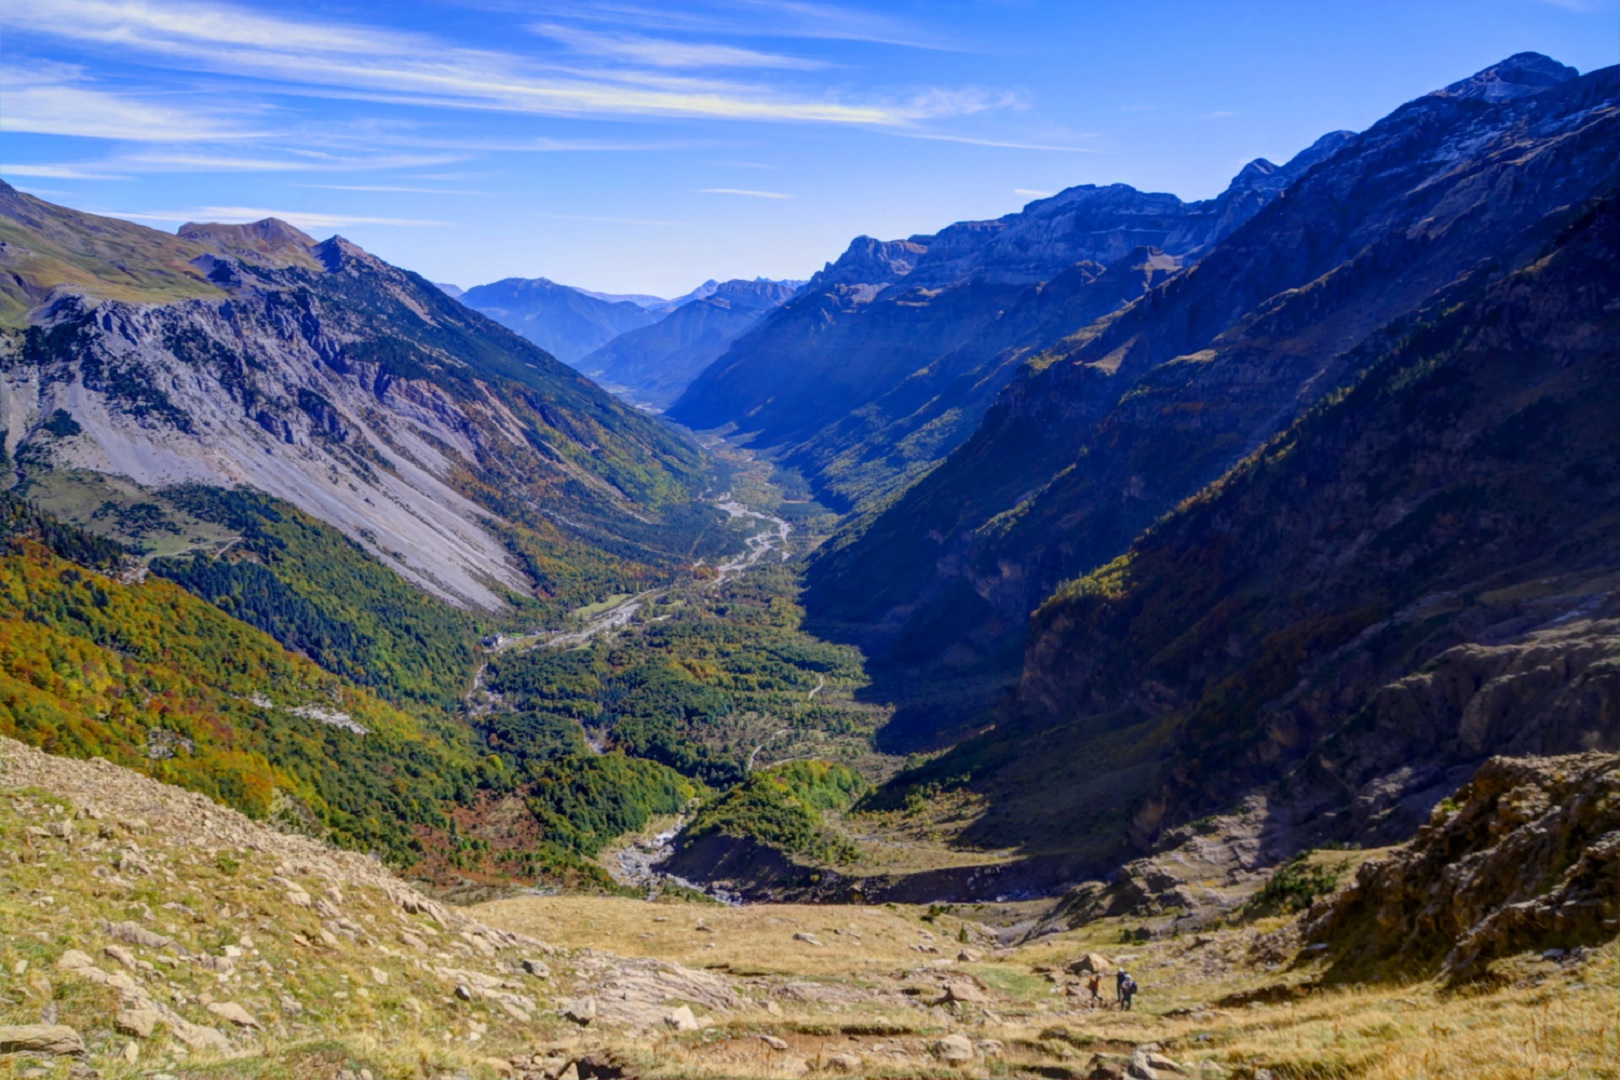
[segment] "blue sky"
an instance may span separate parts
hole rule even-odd
[[[1584,70],[1616,63],[1620,37],[1616,0],[946,0],[863,3],[814,0],[394,0],[388,3],[123,0],[7,0],[0,12],[0,175],[43,198],[172,230],[184,220],[250,220],[274,213],[322,238],[338,231],[392,262],[465,286],[509,276],[543,276],[597,290],[678,294],[709,277],[806,277],[862,233],[888,238],[935,230],[955,220],[995,217],[1072,184],[1122,182],[1193,198],[1213,196],[1248,159],[1281,161],[1330,129],[1362,129],[1399,104],[1520,50],[1538,50]]]

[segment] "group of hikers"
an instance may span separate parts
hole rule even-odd
[[[1116,995],[1115,1004],[1121,1011],[1129,1011],[1132,1006],[1132,1000],[1137,990],[1137,983],[1122,967],[1116,974]],[[1108,1007],[1101,991],[1103,975],[1098,972],[1092,972],[1087,985],[1090,993],[1089,1007],[1094,1008]]]

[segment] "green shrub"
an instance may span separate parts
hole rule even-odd
[[[1343,864],[1310,864],[1310,851],[1295,856],[1275,871],[1251,903],[1255,911],[1294,913],[1308,908],[1313,901],[1337,888],[1345,869]]]

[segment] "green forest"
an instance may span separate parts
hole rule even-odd
[[[837,861],[850,855],[822,824],[825,812],[844,810],[867,786],[858,771],[882,714],[852,699],[865,680],[857,652],[804,634],[793,571],[775,564],[720,583],[703,572],[651,593],[631,623],[572,649],[534,647],[486,654],[477,638],[499,626],[426,597],[340,533],[283,503],[247,490],[183,486],[115,511],[124,536],[141,527],[166,532],[171,515],[220,526],[235,538],[212,549],[140,560],[124,545],[57,519],[9,493],[0,504],[0,732],[53,752],[107,758],[242,810],[409,867],[432,854],[462,872],[550,879],[593,888],[615,888],[592,859],[617,838],[663,816],[697,807],[703,831],[746,836],[803,857]],[[478,824],[495,802],[516,797],[534,821],[527,849],[493,853]],[[482,705],[463,699],[484,661]],[[538,618],[542,609],[529,604],[511,619]],[[579,621],[546,605],[564,626]]]

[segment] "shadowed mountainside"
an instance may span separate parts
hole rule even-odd
[[[851,523],[810,568],[808,606],[823,630],[862,642],[886,667],[898,695],[912,694],[918,707],[891,732],[898,744],[929,742],[984,707],[1016,676],[1028,614],[1064,579],[1088,572],[1120,554],[1135,536],[1353,377],[1380,330],[1481,280],[1498,277],[1537,259],[1565,208],[1601,190],[1614,171],[1615,97],[1613,69],[1582,76],[1531,54],[1406,105],[1342,146],[1204,256],[1131,304],[1040,350],[1005,388],[973,436],[945,463],[880,511]]]
[[[1620,747],[1614,721],[1620,693],[1620,431],[1611,420],[1620,404],[1620,213],[1612,186],[1600,199],[1559,214],[1540,253],[1511,275],[1484,274],[1435,306],[1380,335],[1382,347],[1358,354],[1359,376],[1136,540],[1121,558],[1057,590],[1034,617],[1021,678],[994,728],[896,781],[889,797],[925,786],[964,786],[989,797],[990,809],[964,836],[982,845],[1018,839],[1030,853],[1067,853],[1093,869],[1150,846],[1167,831],[1264,791],[1301,840],[1385,843],[1409,834],[1437,801],[1490,754],[1553,754]]]
[[[1261,159],[1246,167],[1219,198],[1193,203],[1120,185],[1075,187],[998,220],[955,224],[935,235],[885,243],[863,236],[807,284],[792,301],[741,338],[671,406],[671,416],[698,429],[733,424],[741,437],[804,472],[819,497],[840,508],[870,504],[923,472],[971,434],[984,411],[1030,348],[1125,304],[1246,220],[1314,164],[1333,153],[1346,134],[1328,135],[1281,168]]]

